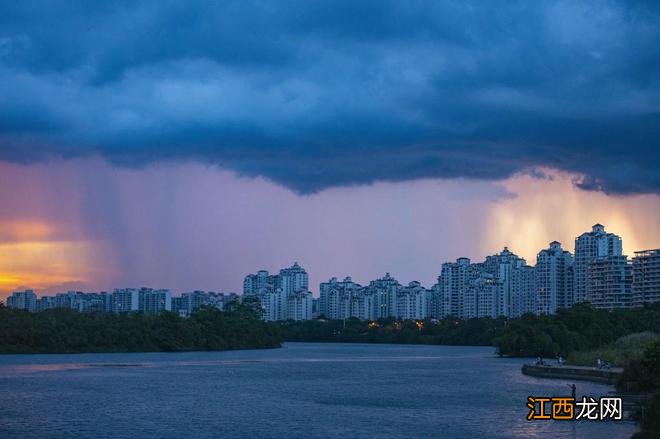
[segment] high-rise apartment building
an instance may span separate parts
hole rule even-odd
[[[367,294],[371,295],[369,302],[375,307],[369,319],[375,319],[393,317],[397,315],[397,296],[398,292],[402,287],[398,281],[388,273],[381,278],[371,281],[366,288]]]
[[[519,278],[518,271],[524,270],[527,265],[525,260],[513,253],[506,247],[498,254],[487,257],[483,264],[483,268],[482,272],[492,274],[502,284],[501,293],[497,300],[497,316],[514,316],[514,302],[522,300],[520,298],[533,293],[534,292],[523,288],[528,288],[529,284],[524,282],[518,282]]]
[[[247,275],[244,279],[243,288],[243,295],[257,295],[264,288],[270,286],[275,287],[275,276],[270,276],[268,271],[264,270],[260,270],[255,274],[251,274]]]
[[[563,250],[559,242],[553,240],[548,248],[540,251],[537,256],[537,263],[535,268],[536,276],[536,289],[538,304],[538,313],[543,314],[554,314],[558,309],[572,306],[573,302],[573,256],[567,251]]]
[[[209,306],[224,310],[231,303],[239,300],[239,296],[234,293],[219,293],[211,291],[206,291],[194,290],[196,291],[186,292],[179,297],[171,297],[171,311],[185,317],[189,316],[197,309],[204,306]]]
[[[423,319],[427,317],[427,291],[418,281],[413,281],[408,284],[408,286],[402,288],[398,291],[397,298],[397,313],[396,317],[403,320],[412,319]]]
[[[501,280],[490,273],[483,272],[471,282],[471,284],[467,291],[466,296],[472,307],[464,306],[463,310],[464,314],[461,317],[465,319],[472,318],[479,318],[488,317],[495,318],[499,316],[500,300],[503,294],[503,284]]]
[[[442,308],[438,312],[440,317],[452,316],[457,317],[466,314],[461,309],[462,299],[471,281],[475,277],[475,272],[471,266],[470,259],[463,257],[458,259],[453,263],[443,263],[438,281],[437,293],[440,296],[438,302]]]
[[[292,320],[309,320],[312,318],[313,306],[313,301],[311,293],[303,290],[288,295],[287,301],[287,319]]]
[[[332,277],[329,281],[320,283],[320,314],[329,319],[345,319],[353,316],[357,317],[358,311],[353,309],[358,307],[359,303],[354,299],[362,288],[360,285],[352,281],[351,277],[347,277],[342,281],[338,281],[336,277]]]
[[[519,317],[528,313],[537,313],[538,305],[538,298],[536,288],[536,268],[528,265],[522,265],[512,272],[512,284],[511,313],[510,317]]]
[[[590,302],[594,308],[607,309],[624,308],[632,305],[632,267],[627,260],[627,256],[606,256],[593,260],[589,267],[589,279],[586,294]]]
[[[36,295],[33,290],[28,290],[23,291],[19,291],[13,292],[11,296],[7,298],[7,307],[12,308],[25,310],[33,312],[37,310],[37,299]]]
[[[281,289],[286,295],[301,291],[308,291],[308,273],[296,262],[290,267],[281,269],[277,278],[276,287]]]
[[[574,292],[573,303],[586,302],[584,301],[592,302],[594,299],[588,296],[591,269],[590,265],[595,259],[613,256],[617,257],[622,255],[622,242],[621,237],[612,233],[606,233],[603,225],[599,224],[594,224],[591,232],[586,232],[579,236],[575,240],[574,279]]]
[[[471,263],[468,258],[459,258],[453,263],[444,263],[438,281],[431,294],[431,312],[438,318],[450,316],[461,318],[509,316],[518,316],[528,312],[535,312],[534,287],[534,268],[526,265],[525,260],[517,256],[505,247],[502,252],[488,257],[481,263]]]
[[[156,289],[158,290],[149,289],[143,292],[141,311],[148,314],[157,314],[164,311],[171,311],[172,309],[171,304],[172,300],[170,291],[166,289]]]
[[[243,284],[244,295],[258,297],[262,310],[262,318],[267,321],[286,320],[290,318],[301,319],[311,318],[312,310],[311,295],[308,291],[308,273],[296,262],[290,267],[281,269],[278,275],[271,275],[265,270],[261,270],[256,273],[245,276]]]
[[[640,306],[646,303],[660,302],[660,249],[654,249],[635,252],[635,256],[632,261],[632,296],[633,306]]]
[[[122,289],[115,289],[112,295],[112,311],[119,313],[136,311],[140,311],[139,289],[135,288],[124,288]]]

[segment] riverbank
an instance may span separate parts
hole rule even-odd
[[[532,365],[526,364],[522,366],[522,373],[529,376],[548,378],[560,378],[564,379],[588,381],[603,383],[613,385],[617,383],[623,372],[622,368],[599,369],[594,367],[580,366],[539,365]]]

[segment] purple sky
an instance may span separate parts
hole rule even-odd
[[[570,175],[551,171],[552,179],[520,175],[498,183],[461,180],[422,180],[327,189],[312,195],[301,195],[262,178],[247,178],[219,168],[192,163],[170,163],[136,169],[112,167],[99,159],[81,159],[24,166],[0,164],[0,221],[6,231],[0,245],[4,277],[14,273],[14,281],[4,284],[3,294],[18,285],[32,286],[45,291],[61,291],[70,288],[104,289],[127,286],[170,287],[176,294],[192,288],[241,292],[243,275],[264,268],[273,272],[298,260],[309,272],[311,289],[317,294],[318,283],[330,277],[350,275],[363,284],[389,271],[402,282],[417,280],[430,287],[434,283],[442,263],[464,255],[479,260],[507,245],[534,264],[536,252],[557,238],[572,252],[574,237],[601,221],[610,230],[623,235],[625,251],[660,246],[660,235],[655,220],[660,204],[660,197],[653,195],[614,197],[575,188]]]

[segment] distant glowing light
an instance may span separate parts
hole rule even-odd
[[[89,281],[91,243],[86,241],[62,240],[57,235],[59,229],[48,223],[29,221],[24,222],[14,221],[0,224],[0,283],[0,292],[7,294],[19,288],[29,287],[37,290],[47,288],[51,286],[75,282],[84,282]]]

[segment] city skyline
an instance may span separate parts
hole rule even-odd
[[[447,255],[454,250],[452,246],[431,249],[432,259],[425,258],[426,263],[422,263],[419,267],[411,266],[410,259],[399,251],[391,263],[384,263],[380,266],[372,265],[370,270],[363,271],[356,267],[360,266],[359,262],[351,267],[346,264],[346,260],[356,263],[356,258],[333,258],[319,266],[318,259],[313,257],[307,251],[306,265],[311,270],[311,285],[317,285],[328,278],[339,275],[349,274],[359,282],[365,282],[378,276],[385,272],[397,272],[400,279],[407,281],[419,281],[426,285],[432,284],[440,265],[447,260],[452,260],[456,257],[469,257],[473,259],[482,259],[486,256],[496,252],[503,247],[509,247],[532,264],[538,251],[546,245],[550,240],[535,250],[529,248],[541,240],[540,234],[533,239],[523,245],[521,251],[517,248],[515,243],[520,243],[525,234],[525,230],[530,231],[529,227],[522,227],[519,233],[511,229],[509,239],[499,239],[499,246],[497,240],[489,239],[491,251],[485,247],[484,243],[475,242],[474,237],[487,235],[489,230],[470,230],[471,242],[481,251],[469,251]],[[114,280],[109,280],[104,283],[84,282],[77,282],[74,277],[73,282],[53,283],[49,288],[16,282],[13,287],[9,286],[0,289],[0,297],[5,297],[15,290],[26,288],[32,288],[39,292],[50,293],[71,290],[110,290],[118,285],[165,285],[169,288],[180,291],[189,290],[234,291],[240,291],[242,273],[255,269],[251,266],[243,268],[240,272],[227,272],[221,277],[214,275],[212,280],[207,279],[201,282],[189,281],[190,277],[187,273],[180,271],[170,272],[170,282],[166,278],[162,282],[154,278],[135,281],[121,281],[121,272]],[[21,224],[17,226],[16,237],[23,233],[30,241],[37,237],[44,236],[51,232],[45,224],[33,223],[28,223],[26,229],[21,231]],[[624,233],[618,233],[623,237],[624,245],[624,253],[632,254],[633,251],[660,247],[650,243],[655,242],[660,243],[660,236],[657,241],[653,240],[640,246],[640,240],[628,239]],[[283,254],[275,263],[256,265],[267,269],[286,265],[291,260],[302,260],[303,258],[295,255],[299,242],[287,250],[288,254],[293,255],[289,259]],[[615,218],[614,224],[627,224],[631,231],[630,236],[638,237],[630,223],[622,222],[618,212],[614,211],[615,215],[611,212],[603,217]],[[654,237],[653,217],[646,217],[648,224],[645,231]],[[9,258],[20,257],[21,252],[6,251],[2,262],[6,262]],[[552,232],[553,240],[558,240],[567,248],[572,249],[574,237],[565,242],[555,238],[556,234]],[[352,247],[356,251],[370,253],[371,249]],[[179,275],[179,279],[174,282],[171,281],[171,274]],[[510,201],[524,203],[528,201],[512,198]],[[495,208],[496,215],[501,215],[505,213],[500,209]],[[5,236],[11,238],[11,230],[5,229]],[[82,243],[71,242],[74,252],[77,245]],[[645,209],[652,209],[653,205],[645,204]],[[48,254],[48,240],[44,244]],[[259,260],[254,254],[250,260]],[[536,234],[536,229],[532,226],[531,232]],[[565,231],[559,234],[565,236],[569,233]],[[590,206],[590,210],[597,211],[594,206]],[[80,258],[80,262],[85,264],[84,258]],[[407,261],[398,265],[397,261]],[[462,244],[458,243],[461,248],[466,248]],[[158,243],[154,250],[158,251]],[[525,179],[532,179],[529,177],[521,177]],[[623,199],[620,201],[629,201],[629,199]],[[441,236],[432,236],[432,238],[438,238]],[[38,276],[40,272],[33,272]],[[342,267],[348,270],[341,271]],[[363,191],[369,191],[366,187]],[[0,269],[4,268],[0,263]],[[221,271],[224,267],[218,267]],[[78,256],[89,256],[82,254]],[[633,241],[632,246],[629,241]],[[303,247],[304,250],[310,250]]]
[[[115,288],[113,292],[87,293],[71,291],[38,298],[32,290],[13,292],[6,306],[35,312],[58,308],[71,308],[81,312],[143,312],[150,315],[170,310],[182,317],[190,317],[196,309],[206,305],[223,310],[231,303],[250,301],[260,307],[263,321],[308,320],[318,317],[341,321],[352,317],[371,321],[383,318],[407,320],[452,318],[466,319],[486,317],[519,317],[526,314],[552,314],[580,303],[589,302],[594,308],[611,310],[642,306],[660,301],[660,249],[637,251],[631,260],[623,254],[621,237],[598,223],[575,239],[575,255],[562,248],[560,242],[554,241],[538,253],[535,267],[506,248],[478,263],[461,256],[454,262],[444,262],[436,284],[427,289],[417,281],[402,284],[388,273],[361,286],[348,275],[341,281],[334,277],[319,284],[319,297],[314,299],[309,287],[309,274],[297,261],[275,274],[263,269],[244,277],[242,294],[192,291],[174,297],[169,289],[137,288]]]
[[[532,260],[519,255],[515,250],[505,246],[480,258],[471,258],[465,255],[446,260],[439,263],[439,268],[432,282],[426,283],[416,279],[402,280],[400,284],[417,283],[431,287],[436,286],[436,282],[444,270],[444,266],[454,264],[466,259],[468,263],[478,260],[486,262],[491,258],[500,254],[509,252],[517,258],[524,262],[526,266],[533,268],[539,268],[539,263],[546,265],[548,252],[558,249],[560,253],[569,254],[571,269],[575,264],[574,258],[581,238],[592,233],[584,231],[574,238],[574,248],[562,247],[562,243],[556,240],[551,241],[546,248],[540,248]],[[173,297],[188,293],[200,291],[206,291],[219,294],[237,294],[242,295],[245,291],[245,279],[259,272],[272,272],[274,267],[262,267],[245,271],[250,274],[240,275],[241,287],[231,290],[216,288],[210,288],[206,289],[190,287],[172,291],[174,289],[163,285],[124,285],[98,289],[87,289],[91,292],[110,292],[123,289],[136,290],[142,289],[171,291]],[[355,272],[336,273],[315,283],[308,280],[312,275],[302,267],[305,274],[305,289],[318,298],[322,289],[322,285],[330,279],[346,278],[357,284],[367,284],[371,281],[394,273],[396,279],[400,279],[395,269],[388,269],[373,277],[363,280],[354,277]],[[628,257],[628,265],[636,255],[651,251],[658,252],[658,248],[647,247],[633,250],[627,254],[624,245],[625,240],[618,234],[608,229],[605,233],[618,239],[618,247],[614,248],[614,253]],[[0,295],[0,299],[6,299],[13,291],[34,291],[42,296],[49,294],[82,291],[84,289],[76,289],[53,291],[41,291],[29,286],[22,286],[13,289],[4,298]],[[584,300],[584,293],[580,293],[579,283],[576,279],[576,291],[577,297],[558,299],[564,302],[554,306],[553,312],[559,307],[564,307],[575,301],[579,302]],[[603,232],[605,227],[600,222],[592,225],[591,230]],[[300,268],[299,261],[295,260],[290,268],[278,268],[274,271]],[[317,289],[312,286],[320,285],[321,287]],[[292,288],[290,293],[294,292],[297,288]],[[575,274],[571,273],[569,277],[573,278]],[[591,263],[587,261],[587,266]],[[573,285],[569,288],[573,290]]]

